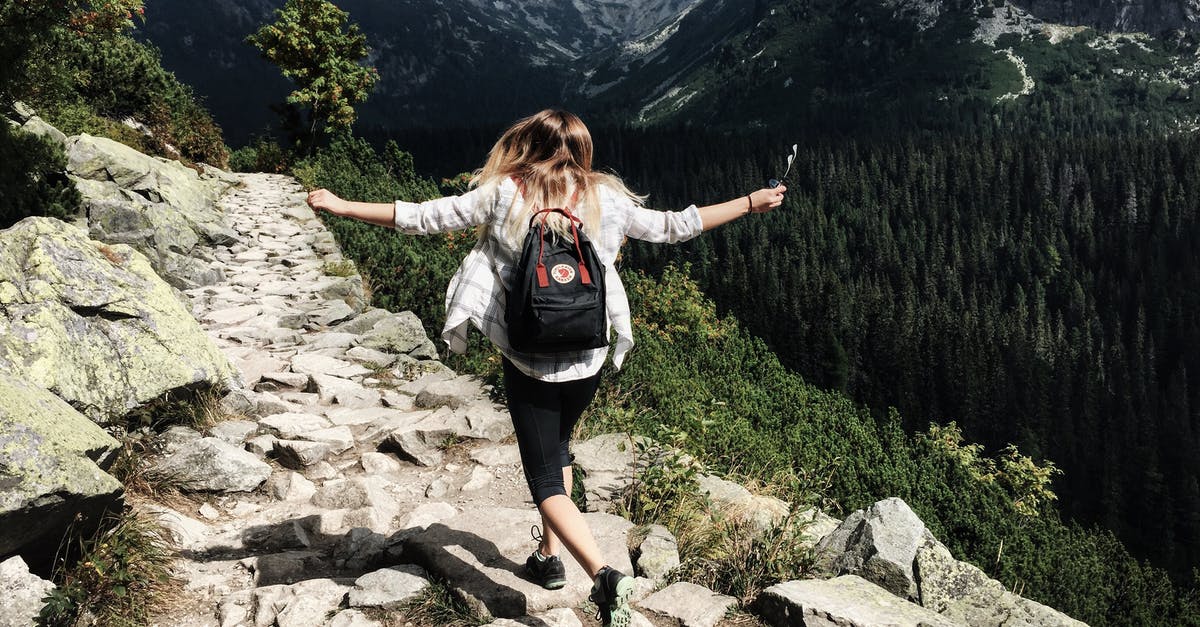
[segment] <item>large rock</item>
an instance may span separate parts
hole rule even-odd
[[[820,565],[837,575],[849,574],[858,575],[901,597],[914,601],[918,599],[918,591],[913,568],[915,557],[927,534],[924,524],[902,499],[890,498],[879,501],[867,509],[854,512],[832,533],[816,546]]]
[[[80,178],[101,181],[109,181],[154,203],[164,203],[184,218],[191,229],[211,244],[224,245],[236,242],[238,237],[224,222],[223,214],[217,210],[215,202],[229,185],[218,180],[201,178],[195,171],[177,162],[151,157],[110,139],[82,134],[67,139],[68,172]]]
[[[697,479],[698,489],[706,495],[722,514],[731,519],[743,520],[749,523],[757,533],[762,533],[777,525],[788,515],[790,508],[788,503],[773,497],[753,494],[739,484],[711,475],[700,474]]]
[[[779,626],[830,627],[874,627],[882,625],[898,627],[954,627],[960,624],[921,606],[908,602],[857,576],[848,575],[829,580],[805,580],[784,582],[767,588],[756,601],[757,611],[769,624]]]
[[[151,470],[154,475],[168,481],[184,490],[226,492],[253,491],[271,475],[271,467],[253,454],[214,437],[205,437],[178,451],[155,465]]]
[[[490,507],[467,510],[454,517],[432,524],[426,530],[413,534],[404,544],[404,555],[447,583],[456,594],[477,610],[490,612],[491,616],[513,618],[561,607],[575,607],[585,600],[591,588],[591,578],[570,558],[563,560],[567,570],[567,586],[557,591],[545,590],[524,573],[524,561],[537,546],[529,540],[528,531],[533,524],[540,524],[539,514],[532,507],[526,510]],[[606,560],[616,569],[632,574],[627,545],[627,535],[633,524],[618,517],[605,514],[584,514],[585,518]]]
[[[733,597],[716,593],[702,586],[686,582],[677,582],[651,595],[639,602],[640,606],[648,610],[677,619],[685,627],[713,627],[722,620],[727,612],[738,605],[738,601]]]
[[[641,436],[630,436],[622,432],[598,436],[573,445],[574,465],[583,472],[587,506],[590,511],[612,511],[614,503],[632,482],[637,470],[638,459],[637,446],[639,441],[648,447],[650,440]]]
[[[0,557],[19,552],[24,554],[38,571],[44,571],[65,531],[79,515],[78,524],[82,530],[96,525],[106,511],[119,508],[123,489],[120,483],[104,471],[114,459],[120,444],[94,423],[46,390],[0,372]]]
[[[349,604],[351,608],[364,607],[378,607],[388,610],[398,609],[407,601],[421,594],[430,584],[423,569],[414,565],[401,565],[375,571],[359,577],[355,582],[355,587],[349,592]]]
[[[231,243],[237,236],[225,226],[223,214],[216,208],[215,199],[233,183],[221,177],[202,177],[177,162],[150,157],[111,140],[83,135],[67,139],[69,175],[81,193],[90,237],[111,244],[128,244],[145,255],[156,272],[172,285],[183,290],[221,282],[225,276],[198,243]]]
[[[432,345],[419,318],[411,311],[396,313],[377,321],[370,330],[364,333],[360,345],[369,348],[389,353],[406,354],[428,347]]]
[[[660,584],[666,581],[668,576],[681,564],[677,539],[665,526],[655,524],[646,528],[644,536],[639,533],[634,534],[635,538],[641,535],[641,540],[636,542],[632,547],[638,574]]]
[[[1052,608],[1009,592],[1000,582],[990,578],[978,568],[968,563],[955,560],[949,550],[928,533],[916,556],[916,573],[919,583],[921,605],[959,623],[978,627],[1023,626],[1027,627],[1082,626],[1086,625]]]
[[[44,604],[41,600],[55,588],[53,583],[31,574],[25,562],[18,556],[0,562],[0,627],[27,627],[34,624]]]
[[[89,239],[80,229],[51,218],[31,217],[0,233],[0,369],[52,391],[93,420],[103,423],[166,393],[181,388],[224,388],[237,377],[232,366],[175,296],[170,286],[156,275],[144,256],[125,245],[105,245]]]

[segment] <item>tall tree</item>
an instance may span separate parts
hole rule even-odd
[[[354,106],[366,100],[378,79],[377,69],[362,64],[369,50],[357,24],[349,23],[349,15],[326,0],[288,0],[283,8],[276,10],[276,21],[263,26],[246,40],[260,50],[263,57],[279,66],[283,75],[295,83],[296,89],[287,97],[290,105],[307,109],[309,113],[309,125],[300,138],[310,143],[319,133],[349,129],[356,117]]]

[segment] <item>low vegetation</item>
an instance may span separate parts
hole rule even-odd
[[[54,627],[70,627],[95,624],[117,627],[134,627],[147,624],[152,613],[169,599],[176,584],[170,577],[169,568],[174,552],[172,545],[157,522],[126,507],[123,511],[110,517],[97,533],[90,537],[71,537],[61,551],[61,565],[54,577],[57,586],[47,599],[38,621],[39,625]]]

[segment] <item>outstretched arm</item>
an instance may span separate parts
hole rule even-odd
[[[477,188],[459,196],[449,196],[422,202],[396,201],[392,203],[375,203],[347,201],[324,189],[315,190],[308,195],[308,203],[314,210],[321,209],[336,215],[350,217],[377,225],[395,228],[407,234],[417,234],[421,235],[459,230],[482,224],[487,218],[488,198],[485,191]]]
[[[766,188],[757,190],[746,196],[718,204],[699,208],[700,215],[704,230],[708,230],[729,222],[748,213],[764,213],[781,205],[787,188],[781,185],[775,188]]]
[[[349,217],[382,226],[395,227],[395,203],[373,203],[345,201],[326,189],[318,189],[308,193],[307,202],[313,210],[324,210],[335,215]]]

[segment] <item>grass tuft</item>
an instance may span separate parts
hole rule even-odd
[[[491,622],[491,617],[476,612],[467,604],[455,596],[448,586],[443,582],[431,579],[431,584],[423,593],[394,610],[370,609],[365,612],[369,618],[380,622],[386,627],[476,627]]]
[[[109,516],[96,534],[91,537],[74,537],[67,541],[63,564],[54,574],[56,588],[44,599],[45,605],[37,621],[38,625],[56,627],[73,627],[77,625],[95,624],[122,627],[148,624],[151,613],[173,594],[177,584],[168,574],[174,555],[174,550],[165,532],[152,518],[137,514],[127,506],[121,513]]]

